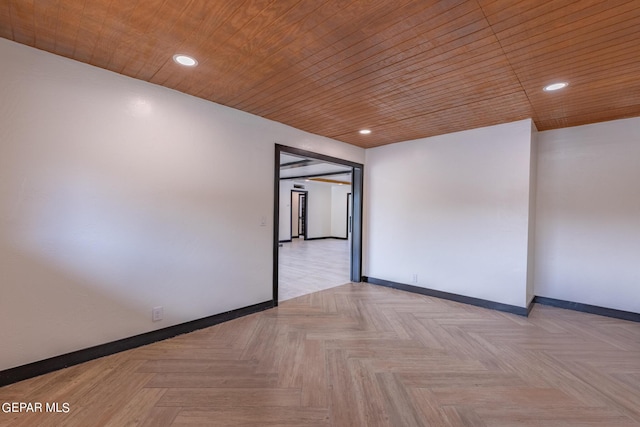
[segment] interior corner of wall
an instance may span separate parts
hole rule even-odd
[[[525,307],[529,307],[530,306],[532,302],[535,297],[535,295],[533,292],[529,293],[528,291],[526,298],[526,302]]]
[[[526,119],[530,122],[531,128],[532,133],[537,132],[538,132],[538,130],[535,122],[533,118],[529,117],[531,118]]]

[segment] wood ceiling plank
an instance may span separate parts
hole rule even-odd
[[[545,114],[552,113],[553,107],[565,108],[568,106],[577,114],[584,114],[584,111],[605,103],[610,107],[612,103],[616,106],[627,106],[636,104],[640,106],[640,82],[632,76],[627,76],[623,78],[612,78],[605,81],[597,82],[587,82],[577,87],[571,87],[571,90],[566,90],[561,93],[548,93],[540,91],[529,96],[534,105],[543,107],[540,114]]]
[[[33,18],[35,30],[35,42],[34,47],[42,50],[51,51],[55,50],[56,35],[58,23],[59,1],[53,0],[54,1],[40,2],[35,2],[34,9]]]
[[[257,18],[262,12],[273,4],[276,0],[255,0],[247,3],[247,7],[234,9],[231,15],[219,26],[215,30],[213,34],[209,32],[194,34],[193,45],[198,46],[209,43],[210,48],[206,52],[202,51],[199,70],[206,68],[209,72],[213,72],[216,68],[214,63],[221,54],[222,49],[232,50],[230,42],[235,36],[242,37],[241,32],[253,33],[261,25],[261,21]],[[184,80],[183,73],[176,73],[174,65],[167,61],[150,80],[154,83],[174,88],[179,83]],[[208,99],[207,92],[208,87],[214,86],[220,79],[213,78],[210,84],[205,86],[205,89],[202,94]],[[215,40],[215,44],[209,42]],[[199,56],[199,52],[194,52]],[[223,73],[218,73],[219,77]],[[283,4],[287,2],[279,2]]]
[[[11,39],[17,42],[31,46],[35,46],[35,35],[36,29],[34,25],[34,16],[35,0],[29,0],[23,1],[16,0],[9,2],[7,15],[3,15],[4,19],[8,18],[8,22],[4,21],[5,25],[9,25],[11,28]]]
[[[507,55],[514,61],[530,59],[559,57],[573,51],[576,46],[592,45],[596,43],[615,43],[616,38],[631,34],[637,34],[638,30],[638,13],[624,16],[617,16],[602,20],[585,27],[573,27],[571,31],[557,32],[553,34],[547,34],[547,37],[524,43],[516,48],[509,48]]]
[[[110,52],[104,54],[108,69],[131,77],[138,78],[137,71],[146,66],[148,71],[151,67],[147,65],[150,57],[157,45],[157,39],[148,35],[157,11],[162,7],[163,1],[145,1],[137,0],[125,5],[126,14],[119,12],[120,18],[115,20],[110,16],[105,25],[114,25],[114,21],[120,30],[119,39],[114,40],[110,48]],[[106,43],[102,40],[95,43]]]
[[[616,58],[612,58],[609,63],[602,61],[571,68],[569,66],[565,69],[561,67],[556,68],[555,78],[552,79],[534,76],[527,80],[522,81],[522,85],[528,89],[532,89],[536,91],[541,91],[545,85],[554,81],[568,81],[572,87],[577,87],[583,84],[590,83],[595,83],[601,81],[613,81],[620,77],[626,78],[630,82],[637,78],[640,73],[640,65],[639,61],[631,59],[628,55],[621,55]],[[542,73],[543,75],[548,73]]]
[[[364,146],[376,145],[519,119],[528,113],[540,128],[546,128],[640,114],[637,77],[640,72],[640,3],[636,0],[568,0],[549,2],[534,0],[473,0],[429,1],[400,0],[394,3],[383,0],[242,0],[231,2],[203,0],[176,2],[169,0],[46,0],[8,0],[0,4],[0,36],[133,77],[152,82],[314,132]],[[199,66],[190,70],[176,65],[170,58],[177,52],[192,54],[199,60]],[[557,77],[570,81],[568,90],[555,94],[542,93],[541,87]],[[376,130],[365,139],[354,131],[364,125]]]
[[[295,58],[287,58],[290,62],[281,70],[274,68],[267,59],[271,55],[282,48],[281,43],[288,43],[296,39],[298,31],[306,24],[311,25],[319,19],[324,19],[316,12],[328,3],[302,1],[292,5],[287,5],[288,9],[280,11],[274,9],[262,14],[262,23],[255,28],[255,33],[248,37],[232,38],[229,44],[223,49],[217,49],[215,56],[215,66],[217,74],[223,76],[235,76],[225,84],[218,85],[216,92],[216,98],[226,105],[230,105],[228,99],[246,91],[251,86],[255,86],[255,81],[263,78],[287,71],[294,63]],[[280,2],[279,5],[286,5],[286,2]]]
[[[279,1],[272,1],[243,26],[230,37],[225,43],[231,50],[239,53],[242,59],[256,55],[261,56],[260,48],[261,44],[258,40],[261,36],[263,32],[268,31],[268,27],[274,25],[283,18],[286,17],[294,6],[293,2]],[[226,68],[230,65],[223,59],[223,63]],[[235,58],[226,58],[230,61]]]
[[[281,69],[273,68],[280,71],[279,72],[269,73],[262,72],[263,75],[268,76],[272,74],[272,78],[276,78],[291,76],[290,70],[292,65],[290,61],[287,67]],[[340,19],[330,19],[323,22],[330,28],[324,29],[327,33],[330,33],[339,27]],[[303,49],[298,49],[299,55],[293,59],[297,61],[295,65],[298,75],[304,73],[301,63],[300,54],[305,55],[309,54]],[[235,96],[235,93],[242,91],[238,89],[225,87],[223,90],[231,96]],[[354,2],[351,4],[360,9],[367,5],[362,2]],[[248,79],[240,77],[239,79],[239,83],[246,81],[252,81]],[[269,64],[265,62],[262,66],[264,67],[269,66]],[[285,57],[281,52],[278,57]],[[252,60],[249,60],[247,65],[250,66]],[[377,2],[383,4],[385,2]],[[252,92],[256,94],[260,92]],[[321,38],[317,40],[323,40]],[[226,95],[222,95],[223,98]]]
[[[327,60],[313,65],[307,71],[311,73],[302,80],[294,81],[283,87],[282,91],[274,92],[275,96],[289,98],[291,104],[295,104],[297,98],[291,98],[290,93],[299,93],[298,97],[303,97],[310,82],[315,86],[325,91],[341,84],[353,85],[356,79],[378,72],[383,69],[388,72],[394,69],[401,69],[416,60],[416,56],[428,49],[414,37],[409,38],[416,41],[405,44],[401,44],[402,36],[388,48],[376,45],[372,55],[370,50],[366,58],[358,58],[354,61],[353,55],[363,48],[367,50],[370,46],[366,39],[360,40]],[[469,12],[478,10],[468,7],[447,9],[424,24],[425,31],[422,35],[423,40],[429,40],[430,46],[438,46],[464,36],[464,34],[455,33],[455,29],[467,34],[480,30],[485,25],[478,23],[482,18]],[[252,110],[254,106],[241,104],[243,108]],[[452,18],[453,10],[458,18]],[[403,52],[402,49],[409,49],[411,52]],[[392,57],[394,63],[388,64]],[[323,103],[323,98],[317,100]],[[443,28],[448,23],[448,28]],[[271,114],[271,109],[266,112]],[[432,27],[431,31],[426,29]]]
[[[11,12],[12,2],[7,1],[5,2],[0,2],[0,37],[12,40],[14,40],[13,27],[11,23]]]
[[[14,6],[13,2],[8,1],[6,2],[0,2],[0,36],[9,40],[15,40],[14,31],[14,25],[12,22],[12,11],[11,11]]]
[[[454,51],[445,52],[446,55],[419,61],[423,56],[412,58],[413,64],[395,64],[384,69],[385,73],[370,73],[351,82],[347,88],[343,88],[339,80],[335,86],[324,82],[318,85],[319,89],[323,91],[324,95],[310,92],[315,105],[330,105],[339,102],[343,99],[362,98],[369,98],[377,94],[382,94],[392,91],[396,91],[400,97],[406,92],[410,93],[414,92],[412,85],[424,80],[437,77],[440,69],[450,61],[457,62],[466,60],[468,56],[474,55],[478,52],[484,53],[488,50],[496,50],[490,48],[484,49],[484,47],[465,55],[465,47],[456,52]],[[276,111],[284,114],[305,100],[301,97],[290,99],[291,105],[283,110]],[[445,59],[448,55],[450,59]]]
[[[181,36],[185,37],[175,46],[173,51],[167,51],[168,47],[160,48],[148,42],[139,48],[142,57],[146,59],[148,65],[136,71],[134,76],[141,79],[150,80],[164,64],[165,66],[175,53],[182,53],[192,55],[197,58],[201,64],[207,62],[206,52],[200,48],[202,34],[206,34],[212,38],[219,27],[245,3],[243,1],[225,2],[213,2],[206,0],[197,0],[192,3],[185,23],[176,24],[182,29]],[[158,33],[156,29],[145,30],[145,34],[153,34],[153,39],[157,40],[163,35]],[[180,73],[181,68],[177,66],[172,68],[176,73]],[[122,73],[128,73],[129,69],[125,68]],[[146,36],[143,40],[149,39]]]
[[[637,19],[640,15],[640,8],[633,0],[614,7],[612,5],[617,2],[598,2],[597,7],[583,8],[575,12],[553,20],[548,16],[541,17],[537,22],[524,22],[520,25],[501,32],[495,32],[507,54],[520,49],[526,49],[540,42],[549,46],[549,50],[553,50],[554,38],[558,36],[569,37],[580,40],[582,38],[591,39],[593,31],[603,26],[614,25],[632,19]],[[583,6],[589,2],[578,2]]]
[[[75,2],[61,1],[59,7],[58,16],[58,20],[55,43],[54,53],[73,59],[77,35],[80,25],[80,21],[77,17],[82,15],[86,3],[82,1]]]
[[[276,83],[282,88],[287,88],[295,83],[296,79],[303,81],[314,75],[319,70],[310,68],[310,64],[326,63],[330,65],[324,58],[314,60],[308,53],[306,58],[300,59],[296,65],[297,75],[292,81],[289,76],[283,73],[273,80]],[[317,48],[308,49],[315,44],[314,40],[317,35],[317,31],[312,32],[314,33],[302,35],[304,44],[292,47],[296,50],[305,52],[309,51],[314,55],[318,55],[320,51],[314,52]],[[322,29],[326,34],[320,39],[326,39],[321,46],[328,59],[337,51],[328,52],[328,49],[333,50],[337,49],[331,44],[335,36],[335,29],[332,28],[332,31],[326,31],[326,29]],[[338,17],[328,23],[334,27],[338,27],[344,19],[342,17]],[[273,90],[273,84],[266,87],[264,85],[261,90]],[[342,47],[344,43],[339,43],[338,49],[350,48],[347,46]],[[289,52],[285,51],[279,57],[287,57]],[[358,37],[363,36],[359,33]],[[288,49],[292,49],[289,45]],[[348,26],[353,27],[354,25]]]
[[[528,0],[517,2],[501,0],[489,5],[480,3],[488,21],[496,33],[503,32],[516,28],[521,29],[524,22],[535,28],[535,25],[531,22],[536,20],[544,22],[548,21],[552,17],[555,19],[571,13],[571,10],[580,10],[590,6],[590,0],[573,0],[551,1]]]
[[[124,56],[128,55],[132,58],[122,62],[113,59],[114,55],[110,60],[110,65],[114,70],[151,81],[161,67],[172,60],[173,55],[177,53],[193,54],[193,52],[179,50],[178,46],[183,39],[187,28],[192,25],[196,25],[203,19],[191,13],[192,6],[195,12],[199,12],[197,2],[191,1],[187,3],[166,1],[154,11],[147,12],[147,7],[143,5],[145,1],[140,1],[141,5],[135,9],[134,17],[138,17],[132,26],[134,31],[127,36],[127,40],[116,47],[118,54]],[[139,39],[146,42],[140,44]],[[149,19],[149,13],[153,18]]]
[[[100,37],[101,29],[106,18],[110,2],[108,1],[98,1],[92,2],[86,1],[76,38],[76,43],[74,53],[74,59],[87,63],[92,64],[91,60],[95,46]]]
[[[127,35],[122,37],[121,43],[117,44],[109,60],[108,68],[121,73],[137,77],[144,73],[146,78],[151,79],[161,67],[171,61],[174,53],[193,54],[192,52],[180,50],[178,46],[187,38],[190,33],[187,29],[197,25],[202,21],[203,16],[198,14],[201,3],[192,0],[188,5],[178,2],[167,2],[158,10],[157,15],[151,23],[160,19],[162,25],[149,25],[149,20],[143,18],[141,22],[128,25],[131,29]],[[136,7],[134,16],[146,15],[144,7]],[[139,43],[140,38],[153,41],[151,43]],[[162,19],[161,16],[173,16],[172,20]]]
[[[137,5],[137,1],[125,0],[111,0],[98,38],[92,52],[91,63],[99,67],[115,71],[121,70],[122,66],[113,66],[114,61],[113,57],[121,45],[128,46],[130,50],[135,48],[136,35],[130,23],[131,16]],[[127,60],[125,56],[121,61]]]
[[[496,67],[500,70],[508,65],[503,57],[496,54],[495,48],[481,56],[474,56],[455,64],[453,73],[448,70],[418,75],[416,80],[403,79],[391,84],[387,81],[383,82],[385,87],[347,97],[338,98],[338,94],[326,104],[326,108],[330,108],[334,111],[340,113],[339,105],[341,100],[351,103],[366,102],[375,95],[375,100],[385,100],[394,105],[406,106],[408,101],[403,97],[419,98],[421,102],[428,105],[432,108],[437,108],[438,103],[445,100],[436,96],[444,93],[444,98],[468,87],[473,89],[467,93],[471,96],[473,91],[482,94],[483,85],[490,95],[491,91],[500,86],[504,87],[511,92],[521,89],[516,79],[507,77],[500,71],[496,71]],[[500,82],[496,83],[483,81],[487,75],[500,75]],[[403,87],[410,87],[410,93],[404,92]],[[310,102],[319,105],[315,98],[311,98]],[[464,58],[463,55],[457,55],[457,59]]]
[[[411,117],[406,117],[400,120],[391,120],[375,123],[367,127],[372,129],[375,134],[373,139],[379,139],[379,131],[397,126],[405,127],[408,132],[413,132],[416,127],[422,132],[427,132],[427,128],[435,127],[439,124],[453,124],[457,122],[469,124],[480,123],[484,117],[482,111],[488,114],[496,113],[506,114],[510,119],[517,120],[523,118],[530,117],[532,112],[519,107],[525,97],[523,92],[509,94],[453,107],[429,112],[422,112]],[[346,128],[341,131],[327,132],[330,136],[344,141],[344,135],[353,135],[357,129]],[[427,116],[429,121],[424,124],[421,120]],[[481,127],[481,123],[471,127]],[[402,140],[408,139],[405,134]]]
[[[404,123],[405,126],[416,118],[440,111],[449,111],[454,108],[459,108],[479,102],[485,101],[487,99],[465,100],[467,102],[462,102],[455,105],[447,106],[442,109],[427,111],[417,108],[412,116],[403,115],[403,117],[394,117],[390,115],[384,116],[383,121],[370,123],[366,123],[361,127],[371,128],[375,130],[376,134],[380,128],[384,128],[395,123]],[[353,126],[354,120],[343,122],[339,125],[331,123],[331,126],[323,126],[322,130],[324,134],[335,135],[347,134],[355,132],[358,128]],[[534,116],[524,98],[520,98],[520,103],[515,103],[509,104],[509,115],[515,114],[519,117],[527,117]],[[497,94],[502,103],[503,96],[510,96],[514,94]],[[463,122],[470,123],[469,117],[462,115]],[[458,118],[449,118],[448,123],[455,123]]]
[[[607,2],[599,1],[587,1],[577,3],[547,2],[520,14],[504,11],[506,19],[498,20],[496,15],[487,14],[511,64],[527,93],[535,114],[534,119],[539,129],[572,125],[581,121],[570,118],[576,115],[594,120],[599,111],[602,117],[608,117],[607,110],[635,111],[640,116],[637,97],[629,96],[633,92],[634,78],[640,70],[640,64],[635,58],[640,57],[639,39],[640,9],[637,4],[626,1]],[[570,88],[558,93],[546,93],[541,90],[544,85],[560,80],[570,82]],[[553,9],[559,4],[563,6],[558,9]]]
[[[493,15],[508,11],[508,13],[501,19],[506,19],[514,13],[521,13],[531,8],[531,0],[477,0],[477,2],[487,17]],[[580,0],[573,0],[578,1]]]
[[[349,93],[344,93],[339,88],[331,93],[331,97],[325,98],[325,102],[313,93],[309,100],[315,105],[337,105],[341,100],[360,99],[367,99],[373,97],[379,98],[396,91],[397,96],[414,96],[413,86],[416,82],[431,79],[431,81],[444,73],[441,69],[446,67],[470,62],[474,62],[481,57],[494,56],[496,46],[491,46],[491,41],[495,42],[492,35],[490,39],[486,38],[479,41],[474,48],[464,55],[465,47],[461,45],[459,49],[455,49],[414,64],[403,69],[401,66],[384,68],[389,74],[370,74],[368,79],[363,77],[357,83],[353,82],[349,88]],[[305,100],[297,100],[299,106]],[[325,91],[330,89],[326,87]]]
[[[611,108],[604,110],[600,110],[594,113],[588,113],[580,115],[564,116],[559,116],[548,118],[543,118],[536,122],[536,127],[541,131],[556,129],[566,127],[577,126],[601,122],[605,121],[636,117],[638,116],[638,106],[626,106],[624,107]]]
[[[332,135],[336,139],[350,143],[366,143],[365,147],[372,147],[402,141],[438,135],[445,133],[460,131],[477,127],[494,125],[527,118],[531,116],[513,110],[514,106],[522,104],[526,98],[523,92],[476,103],[430,113],[381,126],[382,133],[387,125],[391,130],[387,133],[388,137],[384,138],[372,138],[365,140],[356,134],[338,136]],[[378,135],[378,127],[373,127],[374,133]]]
[[[309,67],[326,62],[326,58],[331,58],[331,54],[327,55],[325,59],[310,64],[311,55],[305,51],[307,46],[317,44],[318,39],[322,40],[326,36],[329,41],[331,31],[325,30],[320,34],[314,31],[318,26],[314,26],[309,32],[301,35],[294,43],[287,44],[278,55],[269,59],[273,61],[275,67],[292,57],[296,59],[296,70],[303,78],[310,73],[315,75],[318,71]],[[408,21],[426,9],[432,10],[434,13],[432,2],[411,2],[407,5],[396,4],[396,8],[385,14],[385,31],[390,32],[385,39],[389,38],[394,31],[398,31],[397,26],[400,23],[405,31]],[[268,92],[274,92],[274,85],[279,85],[278,90],[290,87],[293,81],[284,68],[282,75],[270,79],[271,86],[264,86],[264,78],[255,83],[254,87],[260,87],[262,93]],[[244,95],[230,101],[240,108],[255,108],[247,100],[255,101],[255,98]],[[340,10],[333,10],[337,16],[334,21],[339,22],[343,21]],[[373,27],[380,31],[379,27],[365,26],[362,31],[365,37],[370,37],[366,32],[367,28]],[[302,74],[298,69],[306,67]],[[376,44],[368,40],[367,45]],[[371,34],[378,34],[372,30]],[[354,62],[349,58],[350,64]],[[332,43],[327,40],[327,44]]]
[[[635,109],[636,115],[640,110],[640,104],[637,98],[633,99],[621,97],[617,99],[610,98],[610,102],[599,102],[595,104],[588,99],[584,102],[575,101],[573,102],[559,103],[555,105],[548,103],[549,107],[543,110],[542,114],[536,114],[536,119],[543,121],[549,120],[558,117],[566,117],[596,114],[602,111],[599,110],[617,109],[620,108]],[[557,113],[567,110],[565,109],[570,108],[572,112],[571,115]]]
[[[384,104],[391,106],[384,109],[378,108],[383,121],[389,117],[400,119],[404,117],[459,105],[522,90],[518,85],[503,85],[504,80],[501,74],[497,74],[490,66],[484,71],[470,66],[469,72],[473,72],[473,77],[459,81],[448,81],[440,85],[432,85],[424,91],[420,91],[410,99],[404,100],[384,99]],[[369,115],[360,111],[365,109],[360,103],[368,105],[376,104],[368,101],[364,100],[356,100],[352,103],[331,109],[333,113],[345,116],[352,122],[360,122]],[[320,112],[310,112],[309,121],[313,121],[313,117]],[[354,109],[358,113],[351,113]],[[301,123],[304,127],[307,123]]]
[[[593,79],[606,77],[606,73],[635,73],[637,69],[637,61],[632,58],[637,50],[635,41],[629,41],[626,49],[621,49],[617,51],[606,48],[598,50],[601,55],[590,54],[588,57],[572,58],[557,62],[545,61],[534,68],[526,68],[527,63],[519,63],[513,67],[523,84],[535,84],[539,86],[543,86],[554,81],[560,80],[569,82],[586,74],[591,74]]]
[[[613,61],[630,59],[634,60],[633,56],[638,52],[638,41],[640,37],[640,28],[627,35],[625,30],[615,32],[601,38],[596,43],[582,42],[562,51],[552,55],[538,55],[524,59],[514,59],[509,55],[510,60],[516,73],[522,78],[532,79],[540,75],[548,75],[551,66],[555,70],[577,66],[588,67],[594,65],[598,67],[598,63],[609,64]]]

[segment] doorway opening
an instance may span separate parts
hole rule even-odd
[[[313,248],[339,246],[345,255],[340,271],[344,271],[344,282],[361,282],[362,258],[362,199],[363,165],[357,163],[296,148],[275,144],[274,188],[273,297],[276,306],[279,300],[280,250],[284,251],[282,257],[286,262],[290,248],[306,250],[315,244]],[[298,263],[295,267],[306,273],[306,264]],[[331,270],[332,263],[324,270]],[[283,277],[284,284],[290,283]],[[310,269],[308,275],[314,274]],[[283,294],[284,299],[290,298]]]
[[[291,238],[301,238],[305,240],[307,239],[306,229],[307,215],[307,191],[295,190],[291,190],[290,217],[291,232],[290,233]]]

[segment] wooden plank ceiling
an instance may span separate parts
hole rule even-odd
[[[3,0],[0,4],[0,37],[173,89],[358,146],[370,147],[533,117],[539,131],[640,115],[640,0],[441,0],[234,0]],[[200,62],[196,68],[184,68],[171,61],[175,53],[191,54]],[[541,91],[544,85],[558,81],[570,82],[565,90],[550,93]],[[369,136],[356,132],[363,127],[373,130]]]

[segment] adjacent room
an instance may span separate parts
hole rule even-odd
[[[640,426],[640,1],[461,0],[457,1],[258,1],[5,0],[0,7],[0,426],[144,425],[151,426],[587,426]]]
[[[352,209],[352,167],[280,153],[279,199],[279,229],[278,300],[282,301],[343,284],[350,282],[351,232],[353,226]]]

